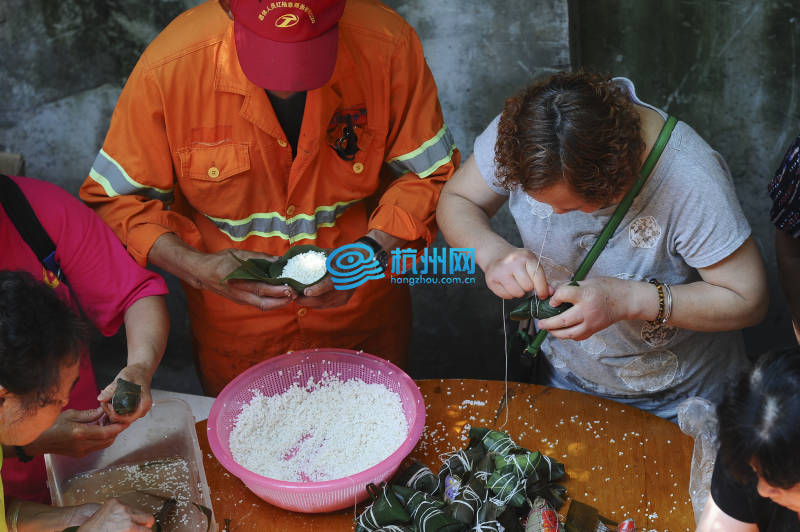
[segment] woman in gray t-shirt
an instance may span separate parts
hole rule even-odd
[[[538,328],[550,331],[542,349],[552,367],[551,385],[613,398],[673,419],[680,401],[694,395],[717,401],[723,381],[747,364],[739,329],[758,323],[765,315],[768,298],[763,264],[736,196],[726,163],[687,123],[679,122],[652,173],[581,286],[566,285],[638,174],[666,119],[665,113],[638,100],[632,83],[624,78],[606,79],[591,73],[560,73],[536,83],[508,100],[504,110],[475,141],[474,153],[444,187],[436,215],[443,234],[452,246],[476,248],[476,260],[485,273],[488,288],[503,299],[520,298],[534,290],[541,299],[552,295],[551,304],[571,303],[575,306],[558,316],[538,321]],[[493,231],[488,220],[507,200],[525,246],[517,249]],[[671,309],[662,301],[665,290],[671,293]],[[649,282],[656,278],[665,288]]]

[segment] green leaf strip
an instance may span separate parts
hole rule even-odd
[[[677,123],[677,118],[669,116],[661,130],[657,139],[640,171],[639,177],[620,203],[574,275],[572,281],[582,281],[608,242],[627,212],[633,201],[644,185],[669,140],[672,133]],[[535,355],[538,351],[547,335],[547,330],[540,330],[532,342],[525,350]]]

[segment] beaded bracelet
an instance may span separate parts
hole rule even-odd
[[[659,304],[658,313],[655,319],[649,322],[654,325],[662,325],[666,323],[671,316],[673,301],[671,289],[670,285],[664,284],[656,279],[650,279],[649,282],[655,285],[657,289],[659,298]]]
[[[665,308],[665,295],[664,286],[661,282],[656,279],[650,279],[649,282],[657,287],[658,295],[659,299],[658,304],[658,312],[656,318],[649,323],[656,325],[663,323]]]
[[[665,308],[664,315],[661,321],[661,324],[665,324],[670,319],[672,311],[673,301],[671,286],[667,284],[662,284],[665,292]]]

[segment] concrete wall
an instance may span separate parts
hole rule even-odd
[[[771,296],[770,312],[763,323],[744,332],[751,357],[769,348],[792,342],[791,324],[777,280],[774,252],[774,228],[769,221],[770,200],[766,187],[789,145],[800,132],[800,110],[798,106],[800,46],[800,2],[783,0],[671,2],[651,0],[572,0],[575,44],[572,48],[574,65],[629,77],[636,83],[638,95],[645,101],[660,107],[690,124],[727,160],[735,181],[738,194],[767,264]]]
[[[70,0],[59,2],[44,0],[0,0],[0,151],[20,152],[26,159],[26,175],[54,182],[76,195],[104,139],[110,118],[123,84],[141,52],[166,24],[182,11],[198,3],[191,0]],[[168,278],[171,294],[167,301],[172,323],[167,353],[154,381],[156,386],[183,391],[200,391],[199,382],[192,368],[185,303],[179,283],[173,278]],[[93,353],[99,382],[108,382],[125,362],[125,335],[121,332],[111,339],[99,339]]]
[[[388,0],[388,4],[405,17],[420,35],[430,67],[437,82],[446,123],[453,130],[464,161],[471,154],[474,139],[502,109],[505,98],[525,86],[531,78],[570,68],[567,2],[557,0],[509,0],[502,2],[452,1],[437,3],[426,0]],[[483,277],[478,270],[478,280],[475,286],[421,286],[412,288],[414,307],[414,335],[412,341],[411,375],[422,378],[446,377],[504,378],[502,301],[485,287]],[[522,245],[512,220],[505,206],[493,220],[494,227],[512,242]],[[440,235],[434,246],[447,245]]]
[[[504,99],[533,78],[575,64],[634,78],[641,97],[672,112],[692,125],[727,158],[735,177],[739,194],[767,259],[770,278],[775,279],[771,228],[767,219],[769,202],[764,187],[790,140],[798,133],[797,77],[800,7],[789,1],[663,2],[648,0],[556,0],[456,1],[386,0],[416,27],[438,84],[445,117],[465,158],[471,153],[473,139],[500,110]],[[48,179],[76,193],[101,145],[119,91],[140,52],[167,22],[184,9],[199,2],[192,0],[26,0],[0,0],[0,148],[25,154],[28,175]],[[414,287],[415,320],[411,372],[416,377],[503,377],[503,342],[500,300],[483,287],[482,277],[474,287]],[[168,301],[173,323],[167,355],[156,378],[156,386],[197,392],[198,388],[192,365],[180,286],[170,279],[173,292]],[[767,322],[746,332],[751,353],[792,340],[778,285],[772,281],[773,302]],[[96,357],[101,374],[111,372],[123,361],[123,335],[101,344]],[[516,243],[520,241],[505,209],[494,220],[497,230]]]
[[[144,47],[177,13],[200,2],[192,0],[65,0],[57,3],[44,0],[0,0],[0,146],[0,150],[17,151],[26,157],[28,175],[49,180],[76,194],[102,142],[121,86]],[[534,76],[569,67],[567,0],[512,0],[499,3],[449,0],[439,3],[421,0],[388,2],[414,25],[423,41],[430,66],[438,82],[445,116],[465,156],[471,153],[472,140],[501,108],[504,99]],[[456,289],[414,288],[416,330],[413,345],[412,374],[421,377],[447,376],[502,377],[502,341],[500,300],[488,292],[479,279],[477,287]],[[192,365],[182,291],[175,279],[167,278],[173,293],[167,299],[173,322],[167,353],[153,384],[157,386],[185,391],[199,391]],[[100,342],[94,356],[101,380],[112,377],[124,359],[124,335]],[[514,228],[506,211],[495,220],[500,231],[514,239]]]
[[[109,120],[123,83],[143,49],[173,17],[197,2],[173,0],[71,0],[60,2],[41,0],[0,0],[0,136],[0,149],[22,153],[26,157],[27,175],[50,180],[75,193],[85,177],[105,136]]]

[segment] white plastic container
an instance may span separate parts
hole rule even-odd
[[[188,464],[191,501],[211,509],[212,506],[200,449],[195,429],[195,422],[189,407],[185,402],[179,399],[169,399],[156,402],[149,413],[122,432],[110,447],[90,454],[82,458],[75,458],[59,455],[46,454],[44,458],[47,470],[49,488],[53,504],[59,506],[63,505],[66,482],[77,474],[119,465],[134,464],[178,456],[184,458]],[[217,531],[216,520],[212,519],[210,530]]]

